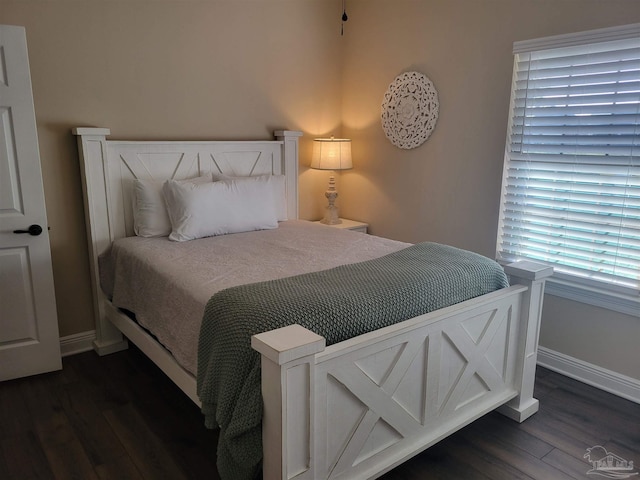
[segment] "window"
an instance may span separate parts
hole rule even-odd
[[[497,253],[499,261],[506,262],[526,259],[553,265],[555,273],[548,292],[638,315],[640,308],[640,24],[516,43],[509,128],[506,149]]]

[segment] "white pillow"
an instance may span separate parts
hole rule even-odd
[[[134,233],[138,236],[145,237],[157,237],[168,236],[171,232],[171,224],[168,216],[162,189],[163,181],[154,180],[134,179],[133,202]],[[194,183],[198,183],[213,182],[210,175],[181,180],[181,182]]]
[[[163,192],[172,229],[168,239],[176,241],[186,241],[204,237],[257,230],[278,228],[277,214],[273,197],[273,188],[271,184],[255,177],[253,181],[246,179],[197,184],[189,184],[168,180],[163,186]]]
[[[288,220],[287,209],[286,192],[285,175],[268,175],[270,174],[251,176],[230,176],[222,174],[213,174],[212,176],[213,181],[221,181],[225,182],[250,180],[264,182],[270,184],[273,190],[275,206],[277,214],[278,221],[284,221]]]

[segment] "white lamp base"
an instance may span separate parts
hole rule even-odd
[[[338,208],[334,206],[330,206],[326,208],[325,216],[320,222],[324,224],[331,225],[341,224],[343,220],[339,219]]]
[[[335,176],[332,174],[329,179],[329,187],[325,194],[325,195],[328,200],[328,205],[326,209],[325,217],[321,221],[321,223],[330,225],[334,225],[342,223],[342,221],[339,217],[338,211],[338,207],[335,205],[335,201],[338,196],[338,193],[335,187]]]

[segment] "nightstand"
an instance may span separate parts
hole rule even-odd
[[[327,225],[336,228],[345,229],[359,232],[363,233],[367,233],[368,225],[367,223],[341,218],[342,223],[333,225]],[[317,221],[313,223],[322,223],[321,221]]]

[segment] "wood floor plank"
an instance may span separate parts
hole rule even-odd
[[[153,434],[171,451],[174,461],[189,478],[199,478],[204,477],[213,480],[219,478],[215,464],[218,432],[205,428],[200,409],[154,365],[139,351],[133,350],[127,359],[126,368],[129,373],[136,372],[123,380],[126,385],[125,389],[131,389],[130,401]],[[158,397],[163,398],[162,402],[157,401]],[[176,415],[177,410],[181,415]]]
[[[471,442],[463,437],[461,433],[456,433],[451,438],[451,453],[457,461],[461,463],[466,462],[472,464],[475,468],[484,473],[493,480],[531,480],[533,478],[518,470],[508,463],[494,456],[487,455],[486,451],[482,451],[475,446],[475,442]]]
[[[139,414],[131,405],[129,404],[103,413],[134,463],[144,478],[151,479],[186,480],[187,478],[173,459],[171,454],[160,440],[151,431]]]
[[[530,454],[518,446],[512,443],[513,439],[504,439],[490,431],[481,430],[477,428],[464,429],[460,432],[467,440],[476,444],[478,449],[485,452],[488,455],[493,456],[510,465],[516,469],[535,479],[554,480],[572,480],[570,476],[550,466],[540,459],[535,456]]]
[[[496,412],[492,412],[479,419],[469,426],[469,430],[475,430],[480,435],[490,432],[491,437],[500,438],[501,441],[508,442],[513,446],[519,448],[534,457],[541,458],[550,452],[553,448],[550,444],[520,428],[520,424],[512,421],[506,423],[504,417]]]
[[[130,371],[123,366],[123,359],[129,356],[116,354],[99,357],[93,352],[87,352],[63,359],[63,370],[69,366],[75,370],[79,380],[92,395],[93,401],[97,408],[103,411],[130,403],[130,390],[123,388],[123,379],[135,375],[135,370]]]
[[[576,428],[575,425],[566,423],[561,419],[554,417],[545,405],[543,405],[540,412],[518,426],[520,429],[556,448],[570,454],[575,458],[581,458],[588,447],[598,443],[599,440],[597,436],[591,432]]]
[[[3,434],[0,440],[0,451],[5,462],[6,469],[0,478],[19,479],[48,479],[54,477],[40,442],[33,430],[27,430],[23,432],[9,437]]]
[[[605,404],[591,399],[573,391],[559,389],[545,398],[545,405],[552,410],[552,415],[557,418],[585,433],[594,435],[600,439],[599,443],[605,443],[618,437],[637,437],[638,433],[637,427],[640,422],[630,422],[628,415],[640,408],[638,405],[628,402],[627,410],[628,414],[617,414]],[[603,412],[608,413],[603,416]]]
[[[536,379],[534,391],[534,397],[542,401],[546,395],[556,389],[559,386],[554,381],[556,374],[546,369],[538,368],[536,374]]]
[[[487,474],[479,470],[472,464],[468,462],[459,462],[451,453],[446,441],[435,445],[415,458],[410,462],[403,464],[380,478],[384,480],[398,480],[419,478],[426,480],[448,480],[458,478],[468,480],[493,480]]]
[[[617,441],[612,441],[602,445],[607,451],[616,455],[630,462],[632,461],[636,467],[637,470],[640,469],[640,441],[639,441],[632,445],[628,445]],[[639,430],[640,429],[640,425],[638,425]]]
[[[62,480],[98,480],[93,467],[74,431],[66,416],[62,413],[58,413],[47,420],[36,422],[36,431],[42,445],[55,479]]]
[[[0,478],[11,478],[11,474],[9,473],[9,469],[8,465],[5,461],[5,456],[2,448],[2,444],[0,442]]]
[[[131,459],[128,455],[124,455],[124,456],[113,459],[104,464],[98,465],[95,468],[97,474],[100,480],[145,480],[144,478]]]
[[[176,461],[189,478],[200,478],[205,472],[207,480],[219,480],[219,477],[216,466],[216,450],[217,446],[218,432],[205,429],[205,435],[199,435],[192,439],[185,437],[172,441],[170,445]]]
[[[56,394],[57,385],[55,380],[58,376],[40,375],[23,379],[19,384],[23,400],[29,416],[33,424],[44,423],[58,416],[62,409],[59,398]]]
[[[10,478],[9,470],[7,462],[5,460],[5,453],[3,450],[2,443],[2,439],[0,439],[0,478]]]
[[[74,430],[92,464],[97,465],[113,462],[127,453],[103,415],[93,401],[93,395],[87,389],[85,385],[79,382],[74,382],[62,386],[57,390],[61,406]]]
[[[23,394],[23,385],[26,381],[21,379],[19,380],[13,380],[0,383],[0,430],[3,436],[11,436],[16,435],[22,432],[27,428],[32,427],[33,422],[25,401]]]
[[[640,423],[640,405],[598,389],[574,379],[561,375],[556,374],[551,377],[556,387],[556,393],[561,392],[567,392],[582,398],[588,398],[589,403],[601,406],[610,412],[614,412],[636,423]]]
[[[587,476],[587,472],[592,468],[590,464],[582,459],[582,461],[558,449],[555,449],[543,458],[544,462],[552,466],[556,469],[563,472],[568,475],[577,480],[583,480]]]

